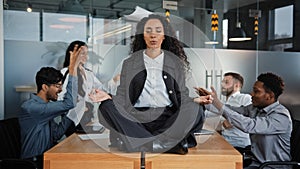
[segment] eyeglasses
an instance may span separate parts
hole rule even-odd
[[[55,84],[51,84],[51,85],[56,87],[57,88],[62,88],[63,84],[62,83],[59,83]]]

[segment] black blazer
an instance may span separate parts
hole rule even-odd
[[[143,58],[143,50],[135,53],[130,57],[123,62],[120,81],[120,84],[117,90],[116,96],[113,97],[113,100],[124,106],[124,108],[128,111],[132,110],[133,107],[140,95],[143,89],[146,80],[147,74]],[[178,109],[180,105],[186,102],[192,102],[193,100],[189,97],[188,93],[189,93],[187,88],[185,85],[185,71],[182,63],[177,56],[167,51],[164,51],[164,56],[163,71],[161,75],[165,83],[169,97],[172,103],[173,108]]]

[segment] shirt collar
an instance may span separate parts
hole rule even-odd
[[[263,110],[267,113],[270,113],[268,112],[272,111],[272,109],[273,109],[280,104],[279,101],[277,101],[273,103],[266,107],[261,110]]]
[[[34,100],[35,100],[40,103],[47,103],[40,97],[36,95],[38,94],[34,93],[31,93],[30,97]]]
[[[233,98],[240,94],[240,91],[238,91],[234,93],[229,97],[233,97]]]
[[[161,65],[162,63],[163,65],[164,55],[164,54],[163,50],[161,50],[161,54],[157,56],[157,57],[153,59],[148,56],[145,52],[145,49],[143,52],[144,61],[148,63],[151,62],[156,62],[156,63]]]

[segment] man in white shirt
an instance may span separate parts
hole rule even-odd
[[[243,77],[239,74],[234,72],[228,72],[224,74],[224,77],[221,84],[221,94],[226,97],[222,97],[222,102],[229,105],[238,107],[243,106],[245,106],[251,104],[251,96],[248,94],[240,93],[241,88],[242,89],[244,81]],[[220,123],[222,127],[221,132],[223,137],[233,146],[242,153],[243,153],[245,147],[251,145],[250,141],[249,134],[244,132],[237,128],[229,124],[227,120],[226,121],[224,117],[221,117],[220,122]],[[207,118],[208,117],[216,116],[216,114],[206,110],[205,113]],[[213,111],[210,107],[209,110]]]
[[[242,88],[244,80],[242,76],[240,74],[232,72],[224,73],[224,77],[221,84],[222,89],[222,93],[226,98],[227,99],[223,102],[226,104],[237,107],[242,106],[246,106],[250,104],[251,104],[251,95],[247,94],[240,93],[241,88]],[[244,148],[249,145],[251,144],[250,141],[249,134],[241,131],[241,130],[229,124],[227,120],[223,120],[222,123],[223,128],[222,133],[223,137],[232,145],[238,149],[240,148]]]

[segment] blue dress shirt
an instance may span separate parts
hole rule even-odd
[[[291,161],[290,150],[290,139],[292,128],[292,123],[289,110],[282,105],[277,101],[259,111],[253,105],[249,105],[244,107],[233,107],[226,105],[223,106],[223,110],[224,114],[229,122],[241,130],[250,134],[251,142],[251,150],[254,155],[254,160],[250,166],[258,166],[262,163],[268,161]],[[290,168],[290,166],[287,167],[279,166],[273,168]]]

